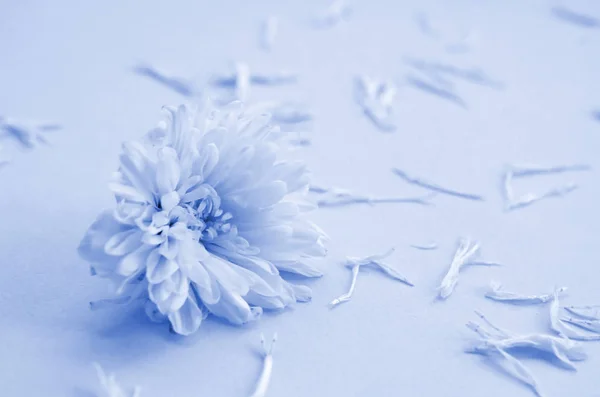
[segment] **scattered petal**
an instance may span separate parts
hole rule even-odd
[[[360,267],[369,266],[377,268],[393,279],[400,281],[410,286],[415,286],[410,281],[396,270],[381,261],[393,253],[394,249],[393,248],[382,254],[373,255],[362,258],[352,257],[346,257],[346,265],[352,269],[352,277],[350,286],[348,292],[330,302],[329,306],[332,308],[351,299],[355,289]]]
[[[600,334],[595,334],[585,333],[575,329],[570,326],[564,321],[561,319],[560,312],[559,289],[556,289],[554,293],[554,298],[551,303],[550,308],[550,325],[552,330],[562,337],[568,339],[584,341],[600,341]]]
[[[425,181],[421,179],[412,177],[405,172],[397,168],[393,168],[392,172],[408,183],[427,189],[433,192],[448,195],[465,199],[469,200],[480,201],[484,201],[483,197],[479,195],[461,192],[445,188],[431,182]]]
[[[474,322],[468,322],[467,327],[479,335],[480,340],[466,352],[485,355],[495,360],[502,358],[502,362],[498,362],[507,373],[526,384],[539,396],[541,395],[539,387],[533,376],[525,366],[508,352],[515,351],[530,354],[532,358],[548,359],[548,357],[554,357],[561,366],[570,370],[577,370],[573,362],[585,360],[587,356],[579,343],[562,337],[540,334],[515,335],[495,326],[482,314],[476,313],[493,331],[489,331]]]
[[[560,174],[569,172],[590,171],[591,167],[585,164],[574,164],[572,165],[562,165],[546,167],[535,165],[508,165],[503,175],[503,197],[505,205],[505,209],[509,211],[526,207],[543,200],[550,198],[555,198],[564,197],[578,188],[577,184],[569,183],[556,187],[552,188],[540,194],[528,193],[515,198],[512,187],[512,181],[516,178],[523,178],[544,175]]]
[[[260,376],[257,381],[253,392],[251,397],[265,397],[268,389],[272,373],[273,361],[272,353],[274,345],[277,340],[277,335],[276,332],[273,336],[272,342],[267,349],[264,338],[264,335],[261,334],[261,344],[263,348],[263,355],[264,353],[262,370]]]
[[[511,292],[505,291],[499,282],[492,281],[490,285],[490,290],[485,295],[487,298],[498,301],[516,304],[542,304],[547,303],[554,299],[554,295],[553,293],[537,295],[524,295]],[[559,293],[563,293],[567,290],[564,286],[563,288],[559,288]]]
[[[137,385],[131,393],[127,392],[116,382],[115,375],[111,374],[107,375],[99,364],[95,363],[94,364],[102,389],[102,393],[99,397],[139,397],[141,393],[141,390]]]
[[[418,244],[411,244],[410,246],[416,249],[423,250],[435,250],[438,248],[438,244],[434,242],[432,242],[432,243],[420,245]]]
[[[171,75],[150,65],[140,64],[134,68],[134,72],[139,75],[147,77],[157,82],[186,97],[191,97],[199,94],[198,88],[190,81],[186,79],[177,76]]]
[[[438,289],[438,298],[445,300],[450,296],[454,290],[458,281],[460,270],[467,265],[496,265],[495,263],[479,262],[476,261],[477,257],[479,254],[479,243],[471,241],[470,239],[464,238],[459,239],[459,240],[457,249],[447,272]]]
[[[600,320],[600,305],[592,305],[590,306],[567,306],[563,308],[577,317],[584,319],[593,321]]]

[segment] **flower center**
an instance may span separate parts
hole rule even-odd
[[[188,204],[187,208],[193,218],[193,222],[188,223],[190,229],[200,233],[200,240],[209,241],[213,240],[218,236],[229,232],[232,226],[230,222],[233,216],[230,212],[225,212],[220,207],[221,201],[216,191],[212,190],[207,196],[192,203]]]

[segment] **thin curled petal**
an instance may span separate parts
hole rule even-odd
[[[550,325],[552,330],[560,336],[568,339],[586,341],[600,341],[600,334],[593,334],[585,333],[575,329],[567,324],[560,317],[560,310],[559,291],[557,288],[554,293],[554,298],[550,306]]]
[[[526,295],[505,291],[499,282],[492,281],[490,284],[490,290],[485,294],[486,298],[502,302],[518,304],[542,304],[550,302],[554,298],[554,294]],[[559,293],[563,293],[567,289],[563,287],[559,289]]]

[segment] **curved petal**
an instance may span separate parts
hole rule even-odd
[[[203,199],[210,196],[214,197],[218,197],[217,193],[211,185],[205,184],[197,185],[190,189],[188,191],[181,199],[184,202],[189,203],[194,201]]]
[[[255,316],[247,302],[238,294],[233,293],[229,290],[222,288],[221,293],[221,299],[216,304],[209,304],[205,303],[205,305],[210,312],[215,315],[223,318],[234,324],[240,325],[248,322],[255,318]]]
[[[179,272],[175,272],[170,278],[163,282],[158,284],[148,284],[148,291],[150,299],[156,304],[161,313],[167,315],[179,309],[184,304],[189,292],[189,280]]]
[[[317,269],[309,265],[303,261],[298,261],[296,262],[280,262],[275,264],[277,268],[281,271],[292,273],[300,275],[307,277],[320,277],[324,274]]]
[[[192,125],[192,116],[188,113],[188,109],[184,104],[177,107],[168,106],[162,107],[168,114],[170,125],[168,125],[170,145],[174,148],[180,159],[186,159],[189,157],[192,146],[195,140],[194,133],[194,129]]]
[[[241,255],[237,253],[227,251],[218,246],[211,245],[211,251],[218,255],[228,258],[231,262],[243,267],[255,273],[261,274],[264,272],[273,275],[278,275],[278,270],[272,263],[256,256],[250,255]]]
[[[149,203],[153,202],[154,190],[152,167],[153,165],[149,157],[149,154],[142,144],[135,142],[125,142],[122,147],[123,152],[120,157],[121,166],[120,171],[123,175],[131,184],[145,199]]]
[[[146,265],[146,262],[151,249],[150,247],[144,246],[143,245],[134,251],[124,256],[119,262],[115,270],[117,274],[127,277],[137,272]]]
[[[179,160],[176,151],[170,147],[160,148],[158,152],[158,159],[156,171],[156,183],[158,192],[161,196],[176,190],[176,188],[180,178],[180,173]]]
[[[282,181],[273,181],[266,184],[253,187],[254,188],[236,192],[231,194],[231,200],[233,201],[242,207],[266,208],[280,201],[287,193],[287,184]]]
[[[219,150],[214,143],[210,143],[203,147],[198,160],[194,167],[194,171],[204,180],[209,177],[219,160]]]
[[[291,287],[294,292],[295,297],[297,301],[302,302],[308,302],[312,300],[312,291],[309,287],[302,285],[298,285],[290,283],[288,283]]]
[[[147,201],[145,196],[135,188],[129,185],[124,184],[115,182],[111,182],[113,183],[109,183],[109,188],[115,195],[119,199],[129,200],[135,202],[142,203],[146,203]]]
[[[159,253],[159,250],[155,249],[148,255],[146,265],[146,277],[149,283],[154,284],[162,283],[169,278],[179,269],[178,264],[174,261],[166,258]]]
[[[206,269],[218,282],[223,287],[222,289],[230,291],[233,294],[237,294],[242,296],[247,294],[250,288],[251,282],[241,272],[237,272],[233,264],[223,259],[211,254],[206,257],[202,262],[202,263]]]
[[[164,211],[168,213],[169,212],[179,204],[180,200],[179,194],[175,191],[171,191],[171,192],[165,194],[161,196],[160,200],[161,208]]]
[[[169,298],[171,291],[170,292],[166,284],[167,283],[159,283],[155,284],[148,284],[148,291],[150,299],[156,304],[158,305],[158,302],[162,302]]]
[[[169,235],[173,237],[178,240],[183,240],[190,237],[186,223],[182,222],[176,222],[174,225],[169,228]]]
[[[163,242],[159,247],[159,252],[165,257],[172,260],[176,257],[179,252],[179,245],[180,245],[179,241],[169,236]]]
[[[119,222],[123,224],[134,226],[138,226],[138,224],[142,224],[146,217],[147,219],[147,214],[151,211],[149,206],[145,203],[141,203],[128,201],[121,201],[117,203],[116,207],[113,212],[114,218]]]
[[[287,183],[287,192],[295,192],[304,188],[308,185],[310,180],[308,172],[304,162],[296,161],[293,162],[289,161],[281,162],[274,165],[270,173],[272,178],[276,180],[281,180]]]
[[[112,211],[107,210],[101,213],[92,224],[86,232],[82,240],[79,245],[78,250],[79,255],[85,260],[92,263],[99,263],[115,259],[105,253],[104,248],[109,239],[116,234],[125,230],[125,227],[114,218]]]
[[[285,245],[291,240],[295,229],[291,226],[286,224],[277,224],[277,225],[266,227],[260,227],[250,230],[246,230],[243,235],[251,245],[255,245],[259,247],[266,245],[270,248],[275,249],[287,248]]]
[[[213,280],[201,262],[197,261],[195,262],[182,262],[180,266],[182,271],[194,284],[200,297],[204,303],[211,304],[217,303],[220,298],[220,289],[217,284]]]
[[[251,305],[261,307],[265,309],[272,310],[279,310],[285,308],[289,303],[284,302],[282,298],[278,296],[263,296],[252,291],[251,291],[243,298]]]
[[[142,236],[142,237],[141,241],[145,244],[151,246],[157,246],[161,244],[166,241],[167,237],[163,234],[156,234],[148,232]]]
[[[178,310],[173,312],[168,315],[168,318],[171,324],[173,331],[181,335],[187,336],[197,331],[202,323],[203,318],[203,314],[202,312],[192,297],[188,297],[184,304]]]
[[[115,256],[123,256],[133,251],[141,245],[142,233],[136,228],[130,228],[130,229],[116,233],[106,242],[104,249],[107,254]]]

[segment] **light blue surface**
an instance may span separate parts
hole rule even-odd
[[[309,19],[328,2],[155,1],[133,2],[20,1],[0,4],[0,115],[18,118],[63,122],[65,129],[47,135],[52,146],[12,152],[13,163],[0,170],[1,247],[3,271],[0,283],[0,394],[8,396],[89,396],[97,381],[90,363],[96,360],[125,384],[141,384],[144,396],[248,396],[260,371],[259,334],[279,333],[269,396],[530,396],[531,391],[462,350],[473,335],[463,326],[477,308],[501,326],[521,332],[548,331],[547,307],[511,307],[482,298],[492,277],[518,292],[547,293],[555,284],[569,286],[568,304],[600,304],[600,243],[599,123],[593,112],[600,110],[600,29],[569,24],[550,13],[554,3],[539,1],[466,1],[356,2],[349,20],[330,30],[312,29]],[[312,218],[332,237],[324,278],[312,282],[314,302],[240,328],[209,319],[197,335],[184,339],[167,334],[165,326],[149,324],[142,311],[132,314],[120,309],[90,312],[87,303],[110,293],[104,281],[89,276],[89,268],[76,254],[78,242],[99,211],[113,204],[107,185],[123,140],[138,138],[157,123],[161,105],[182,103],[183,97],[130,71],[139,60],[200,81],[227,67],[230,60],[247,61],[251,68],[298,71],[301,79],[297,85],[252,90],[253,99],[293,99],[307,102],[316,113],[311,147],[296,152],[310,164],[316,182],[374,195],[416,195],[423,191],[404,183],[389,170],[394,166],[447,187],[484,196],[485,203],[439,195],[433,208],[402,204],[321,209]],[[518,183],[521,193],[573,180],[582,187],[564,198],[550,199],[511,213],[503,213],[499,185],[503,165],[515,161],[547,165],[589,163],[594,171]],[[409,69],[403,57],[421,58],[466,68],[478,67],[505,86],[499,90],[456,80],[456,87],[467,109],[404,84]],[[599,393],[600,343],[585,344],[590,357],[574,374],[538,360],[524,360],[548,396],[593,396]],[[352,97],[353,79],[361,73],[401,83],[396,104],[397,132],[381,133],[362,114]],[[398,250],[388,261],[416,284],[412,289],[374,272],[361,272],[353,301],[329,311],[327,303],[347,290],[350,275],[341,258],[382,253],[394,245]],[[446,302],[434,302],[437,287],[452,257],[457,238],[466,234],[482,242],[483,259],[503,263],[501,268],[473,267],[465,270],[453,295]],[[421,33],[414,17],[422,12],[447,33],[455,27],[475,30],[479,36],[470,53],[448,54],[441,43]],[[280,16],[280,29],[271,54],[260,50],[257,39],[261,21],[271,14]],[[567,2],[574,9],[600,18],[598,2]],[[438,251],[418,251],[409,245],[439,242]]]

